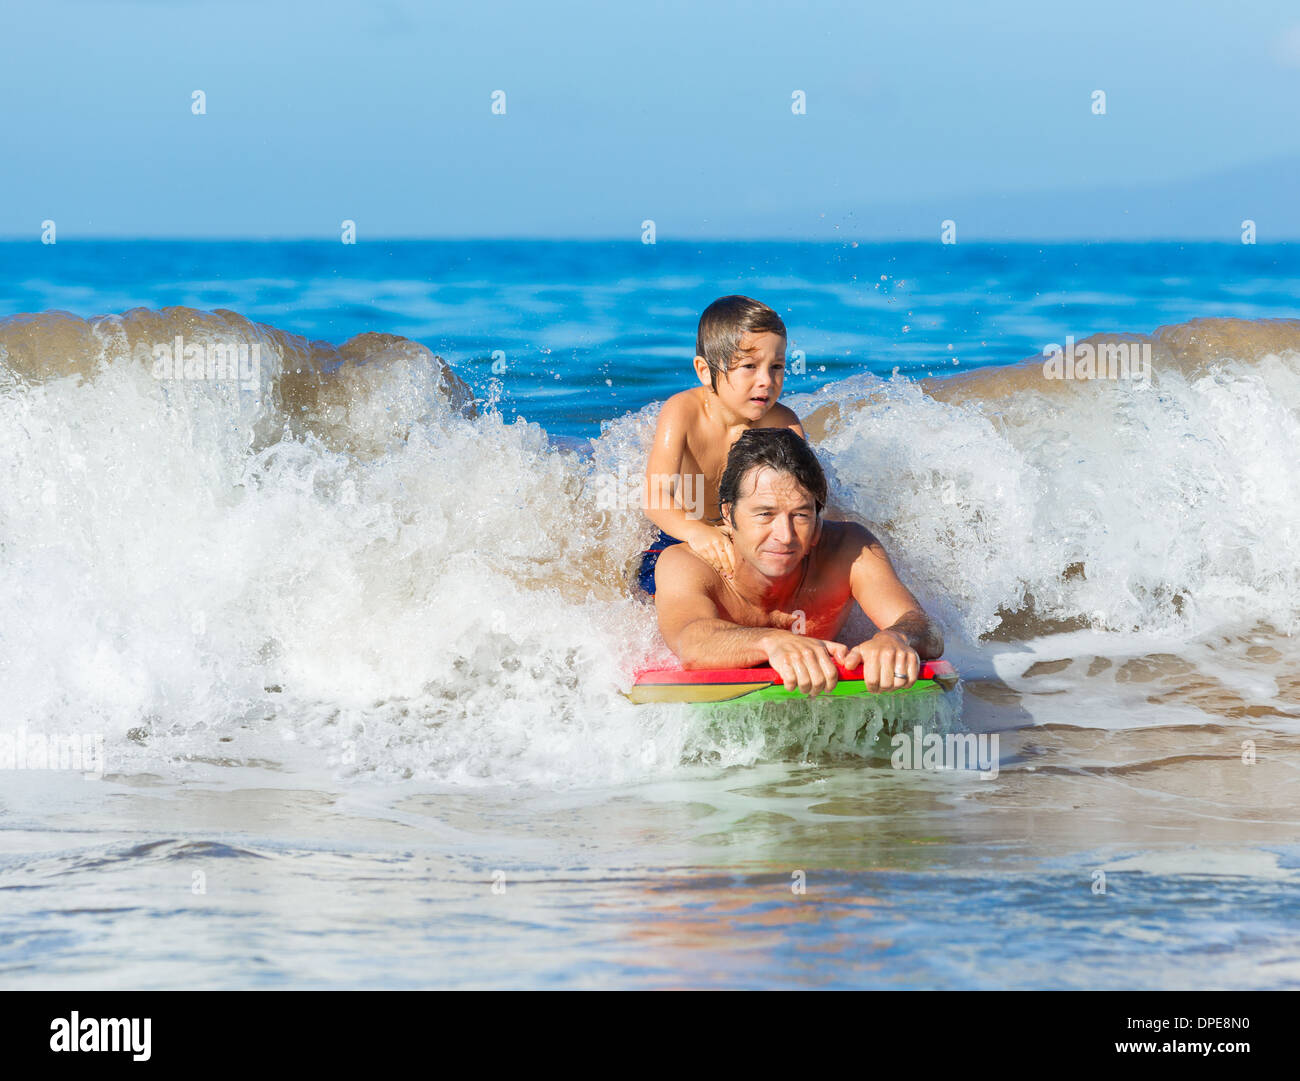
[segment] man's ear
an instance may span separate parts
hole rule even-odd
[[[708,387],[712,387],[712,374],[707,362],[704,357],[697,355],[694,359],[694,368],[702,385]]]
[[[734,531],[734,522],[732,516],[732,511],[733,505],[729,503],[724,503],[720,505],[720,512],[722,520],[719,528],[729,534]]]
[[[819,542],[822,536],[824,519],[821,511],[818,511],[817,516],[814,534],[811,543],[812,546],[816,546]]]

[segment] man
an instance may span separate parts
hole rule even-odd
[[[657,620],[664,639],[686,669],[745,667],[766,664],[778,671],[787,689],[815,694],[833,689],[839,678],[835,661],[850,669],[862,665],[868,690],[887,691],[908,687],[917,680],[922,659],[936,659],[943,654],[943,635],[895,573],[882,546],[866,528],[851,522],[822,521],[828,483],[814,453],[803,439],[790,429],[768,428],[746,430],[731,449],[720,484],[719,503],[736,554],[734,575],[726,579],[685,544],[665,549],[655,569]],[[852,647],[836,641],[855,600],[879,631],[871,639]]]

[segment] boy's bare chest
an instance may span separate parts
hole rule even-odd
[[[704,519],[711,522],[720,518],[720,511],[718,494],[725,465],[727,448],[717,453],[714,447],[701,447],[697,441],[694,447],[689,441],[683,454],[681,470],[683,475],[681,484],[700,494]]]
[[[687,438],[683,456],[682,472],[694,474],[702,478],[716,506],[717,495],[729,452],[744,430],[729,432],[701,423]]]
[[[715,497],[725,468],[726,450],[718,453],[711,447],[694,447],[688,444],[683,455],[682,469],[684,473],[701,476]]]

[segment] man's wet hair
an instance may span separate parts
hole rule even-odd
[[[698,324],[696,354],[704,358],[709,368],[712,389],[716,392],[719,376],[725,377],[734,358],[741,353],[740,344],[744,334],[768,332],[787,337],[785,324],[775,310],[759,301],[741,295],[731,295],[718,298],[703,311]]]
[[[746,430],[730,450],[719,488],[719,505],[730,505],[730,519],[735,526],[735,506],[741,496],[740,487],[745,477],[754,469],[766,467],[792,476],[814,498],[817,514],[821,513],[826,503],[828,491],[827,479],[816,455],[807,442],[794,431],[784,428],[763,428]]]

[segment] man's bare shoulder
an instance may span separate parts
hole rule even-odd
[[[883,547],[873,533],[860,523],[849,521],[823,521],[821,539],[818,545],[826,555],[842,556],[851,561],[855,559],[865,551],[876,550],[883,552]]]
[[[656,591],[662,590],[664,582],[677,591],[683,588],[693,591],[704,589],[711,594],[715,584],[722,580],[712,566],[693,552],[686,543],[677,543],[665,548],[660,555],[655,567]],[[659,575],[661,568],[667,576],[661,581]]]

